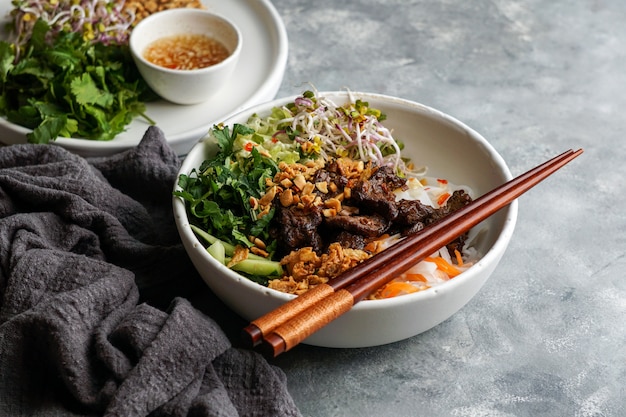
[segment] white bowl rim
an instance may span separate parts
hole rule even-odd
[[[229,65],[232,61],[237,59],[242,49],[242,33],[236,24],[230,19],[220,14],[208,10],[191,8],[176,8],[163,10],[152,14],[139,22],[132,31],[129,40],[129,48],[138,59],[144,64],[153,69],[172,74],[202,74],[216,71],[225,66]],[[170,14],[175,15],[182,15],[181,18],[187,15],[201,15],[214,18],[227,24],[233,31],[236,35],[237,42],[235,48],[230,52],[228,57],[221,61],[213,65],[206,67],[189,70],[172,69],[157,65],[144,58],[142,51],[137,51],[136,42],[138,29],[140,29],[156,20],[160,19]]]
[[[413,303],[423,299],[435,298],[452,291],[457,286],[475,277],[485,266],[497,261],[505,250],[512,236],[516,224],[518,212],[518,202],[516,200],[501,210],[506,211],[506,218],[500,232],[488,251],[482,255],[478,261],[468,269],[449,281],[425,290],[386,299],[364,300],[354,305],[351,310],[360,311],[381,309]],[[321,97],[334,96],[345,94],[366,101],[368,98],[391,102],[433,113],[466,131],[472,139],[480,143],[505,175],[507,181],[513,178],[507,164],[502,157],[488,141],[480,134],[456,118],[426,105],[406,99],[378,93],[342,91],[324,91],[316,93]],[[246,287],[259,291],[262,295],[271,296],[282,302],[288,302],[297,296],[285,293],[261,285],[243,276],[214,260],[186,222],[180,232],[193,243],[195,248],[200,248],[202,258],[208,259],[228,276]],[[292,102],[301,94],[279,98],[253,106],[228,117],[222,124],[229,126],[235,120],[247,115],[259,113],[261,109],[266,109]],[[191,150],[181,165],[179,172],[189,173],[193,167],[190,162],[194,155],[204,149],[205,141],[201,140]],[[188,219],[184,203],[180,198],[173,196],[173,208],[175,217],[182,219]],[[174,189],[179,190],[177,179]]]

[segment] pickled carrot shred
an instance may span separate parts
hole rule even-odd
[[[436,263],[438,269],[442,271],[447,274],[451,278],[452,278],[460,274],[461,272],[460,270],[441,257],[429,257],[424,260],[426,261]]]

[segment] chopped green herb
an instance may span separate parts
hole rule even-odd
[[[180,190],[174,193],[188,202],[189,209],[198,226],[214,237],[231,245],[252,246],[247,236],[253,236],[269,241],[269,225],[274,213],[273,209],[263,216],[259,218],[251,205],[250,198],[261,198],[265,191],[265,178],[272,179],[278,170],[275,161],[260,154],[255,148],[251,149],[251,158],[238,160],[233,157],[233,145],[238,136],[250,134],[254,131],[243,125],[235,124],[231,133],[229,127],[215,126],[212,135],[217,141],[219,151],[215,157],[207,160],[196,170],[187,175],[180,175],[179,180]]]

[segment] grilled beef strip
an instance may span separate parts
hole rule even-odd
[[[357,180],[350,180],[342,174],[338,163],[330,162],[322,169],[318,170],[311,181],[334,183],[338,189],[332,193],[316,192],[323,201],[343,193],[345,187],[351,187],[351,197],[343,202],[356,210],[349,215],[343,213],[330,217],[324,217],[320,207],[313,206],[302,209],[295,206],[283,207],[276,201],[277,212],[273,234],[278,237],[281,244],[279,251],[285,253],[308,246],[320,255],[331,243],[339,241],[345,247],[363,249],[368,241],[385,233],[400,233],[404,236],[417,232],[471,202],[471,197],[463,190],[455,191],[443,207],[437,209],[423,204],[416,200],[397,200],[394,190],[406,187],[406,179],[397,176],[391,167],[385,166],[373,169],[370,178],[361,178]],[[455,249],[461,250],[467,235],[463,235],[446,246],[452,255]]]

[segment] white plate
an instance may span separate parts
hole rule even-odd
[[[286,30],[281,19],[276,10],[269,0],[202,0],[207,9],[232,19],[239,27],[243,36],[243,48],[239,62],[229,84],[208,101],[197,105],[187,106],[176,105],[165,101],[147,103],[147,113],[163,131],[171,147],[180,155],[186,154],[197,141],[205,135],[213,124],[219,122],[244,109],[274,98],[282,81],[287,60],[288,46]],[[110,141],[97,141],[81,139],[58,138],[55,143],[71,151],[84,156],[100,156],[113,154],[132,147],[138,144],[149,125],[142,118],[136,118],[125,131]],[[0,117],[0,142],[7,144],[27,143],[26,135],[30,130],[8,122],[5,118]],[[6,15],[11,10],[10,1],[1,1],[0,6],[1,26],[7,21]]]

